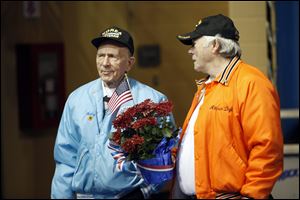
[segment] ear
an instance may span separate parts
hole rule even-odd
[[[217,40],[219,39],[215,39],[212,45],[212,52],[215,54],[219,53],[220,45],[219,41]]]
[[[130,71],[133,66],[135,62],[135,58],[136,57],[132,56],[130,58],[129,56],[128,63],[127,72]]]

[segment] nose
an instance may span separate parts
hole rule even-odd
[[[193,51],[194,47],[191,47],[188,51],[189,54],[193,54]]]
[[[106,66],[110,64],[109,59],[109,57],[107,56],[105,56],[102,63],[105,67]]]

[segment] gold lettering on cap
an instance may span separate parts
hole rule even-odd
[[[178,35],[178,38],[181,39],[189,39],[191,37],[189,36],[184,36]]]
[[[112,29],[109,29],[102,33],[103,38],[104,37],[111,38],[119,38],[122,34],[123,33],[119,31],[119,30],[111,28]]]
[[[196,25],[195,27],[196,27],[202,23],[202,22],[201,18]]]

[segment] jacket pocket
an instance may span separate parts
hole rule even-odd
[[[91,179],[92,173],[90,173],[91,169],[91,162],[89,154],[89,150],[87,148],[83,148],[81,151],[80,155],[79,153],[79,157],[74,173],[72,183],[72,187],[73,191],[80,192],[85,192],[91,189],[92,187],[92,183]]]
[[[77,163],[74,174],[77,174],[78,171],[80,166],[81,166],[81,164],[84,158],[87,154],[88,153],[88,149],[87,148],[83,148],[82,153],[81,151],[80,156]]]
[[[246,165],[231,145],[228,145],[223,147],[219,153],[211,166],[212,175],[211,179],[212,187],[216,192],[220,191],[233,192],[238,192],[241,188],[244,183],[245,179]]]

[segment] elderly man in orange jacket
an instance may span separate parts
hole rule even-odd
[[[173,198],[248,198],[262,199],[270,197],[273,186],[283,171],[283,139],[280,121],[280,107],[278,93],[271,83],[262,72],[240,59],[241,51],[238,41],[239,33],[231,19],[222,14],[207,17],[198,23],[195,30],[189,33],[176,36],[182,43],[191,47],[188,51],[192,56],[195,71],[205,73],[207,77],[196,82],[198,88],[182,128],[181,140],[178,148],[176,165],[177,173],[172,195]]]

